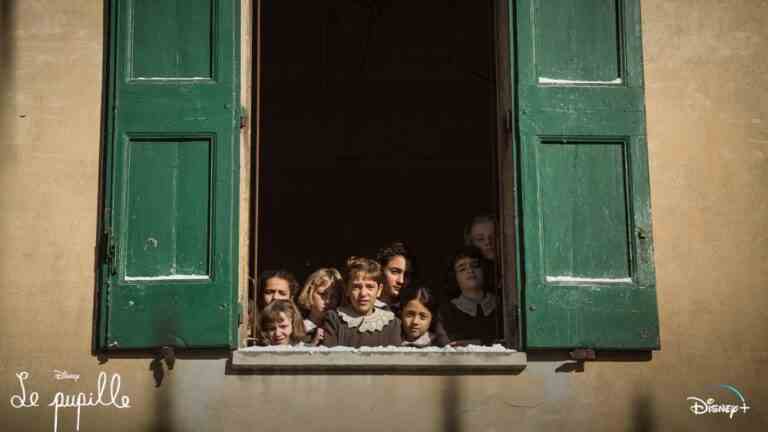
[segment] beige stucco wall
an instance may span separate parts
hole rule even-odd
[[[0,0],[0,323],[0,429],[11,431],[52,430],[54,410],[46,406],[56,392],[94,391],[98,371],[122,374],[122,393],[131,396],[131,409],[83,408],[79,430],[295,430],[447,430],[500,431],[513,430],[763,430],[768,423],[768,137],[768,29],[768,1],[725,2],[717,0],[643,1],[648,132],[659,305],[663,349],[649,361],[635,361],[631,356],[586,363],[582,372],[554,372],[565,360],[534,355],[522,374],[502,376],[225,376],[225,360],[180,360],[160,388],[155,388],[147,359],[112,359],[101,366],[91,352],[94,280],[93,272],[98,190],[103,56],[103,9],[95,0]],[[735,418],[690,415],[686,396],[727,398],[716,385],[731,383],[744,393],[753,410]],[[40,392],[40,408],[12,409],[9,401],[19,390],[15,374],[25,370],[31,374],[26,390]],[[53,368],[81,374],[80,382],[53,380]],[[62,411],[61,430],[74,430],[73,410]]]

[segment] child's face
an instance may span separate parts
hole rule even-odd
[[[481,266],[480,261],[476,258],[466,257],[462,257],[455,262],[454,267],[457,283],[462,293],[475,293],[481,291],[483,286],[484,278],[483,270]]]
[[[473,225],[470,234],[470,238],[472,245],[480,249],[485,258],[491,260],[495,260],[496,251],[495,246],[495,224],[492,222],[481,222]]]
[[[403,256],[398,255],[390,259],[384,269],[386,281],[384,288],[384,294],[390,299],[398,299],[400,291],[405,285],[406,281],[407,262]]]
[[[268,325],[265,330],[270,341],[270,345],[288,345],[290,342],[290,337],[293,332],[293,327],[292,320],[287,317],[285,313],[281,312],[278,315],[278,319]]]
[[[376,299],[380,294],[383,286],[373,279],[362,273],[358,273],[351,281],[348,290],[348,298],[352,307],[360,314],[367,314],[373,311]]]
[[[315,289],[311,297],[311,313],[317,316],[324,317],[327,310],[335,309],[338,304],[338,297],[330,280],[325,280],[324,283]]]
[[[407,303],[401,312],[403,329],[405,336],[408,341],[413,341],[417,339],[427,332],[431,324],[432,318],[432,314],[419,300],[415,299]]]
[[[288,300],[290,296],[290,288],[287,280],[277,277],[272,277],[266,281],[263,296],[264,304],[265,306],[270,304],[276,300]]]

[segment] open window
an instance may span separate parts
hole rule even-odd
[[[461,243],[463,228],[472,216],[489,212],[497,218],[497,274],[503,311],[498,334],[512,348],[658,349],[659,335],[653,264],[644,112],[639,0],[552,1],[420,2],[385,0],[322,2],[257,2],[261,52],[255,56],[254,103],[250,107],[254,136],[250,201],[253,207],[250,236],[238,229],[240,93],[240,2],[235,0],[110,1],[109,61],[102,254],[99,269],[98,345],[102,349],[237,348],[242,327],[237,280],[244,280],[242,239],[251,237],[252,276],[262,269],[285,267],[303,277],[316,267],[340,264],[348,255],[368,255],[391,240],[406,240],[417,258],[422,279],[440,285],[447,255]]]
[[[261,7],[259,100],[258,193],[253,202],[258,222],[254,233],[256,249],[253,279],[266,270],[287,269],[301,282],[320,267],[334,267],[342,270],[347,256],[375,257],[377,250],[397,240],[404,242],[413,261],[411,285],[425,285],[446,303],[460,294],[447,289],[449,258],[464,244],[465,228],[474,217],[487,214],[492,224],[498,219],[497,130],[499,126],[495,34],[493,2],[383,1],[263,2]],[[488,340],[504,340],[503,313],[500,300],[492,334]],[[492,261],[484,276],[493,296],[501,295]]]

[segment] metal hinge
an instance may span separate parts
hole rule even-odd
[[[585,348],[573,349],[569,354],[571,358],[575,360],[581,361],[588,360],[596,360],[596,354],[593,349]]]
[[[241,130],[246,128],[247,126],[247,115],[245,107],[241,106],[240,108],[239,119],[239,126]]]
[[[507,133],[509,133],[513,132],[513,114],[511,110],[506,110],[504,116],[504,128]]]
[[[105,245],[104,260],[108,270],[108,275],[115,275],[117,272],[117,264],[118,248],[112,232],[111,226],[105,230],[105,234],[104,245]]]

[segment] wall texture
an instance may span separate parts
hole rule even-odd
[[[94,252],[98,203],[104,24],[102,4],[92,1],[1,0],[0,5],[0,213],[0,414],[6,431],[50,430],[54,423],[54,408],[47,406],[57,392],[94,392],[99,371],[121,374],[120,394],[131,396],[130,408],[86,407],[80,413],[80,430],[171,431],[210,430],[400,430],[502,431],[507,430],[763,430],[768,423],[768,201],[768,68],[764,54],[768,49],[768,1],[725,2],[718,0],[643,1],[649,151],[662,347],[649,362],[623,356],[584,364],[583,371],[555,372],[565,360],[557,356],[531,356],[528,367],[518,376],[273,376],[225,375],[225,360],[179,360],[161,387],[155,389],[148,359],[112,359],[101,366],[91,352],[94,281]],[[722,416],[693,416],[689,410],[688,396],[728,398],[718,384],[738,386],[753,409],[730,420]],[[12,409],[12,396],[22,394],[15,374],[27,370],[26,393],[39,392],[39,407]],[[59,430],[75,430],[75,411],[59,410]],[[54,368],[82,375],[79,381],[56,381]]]

